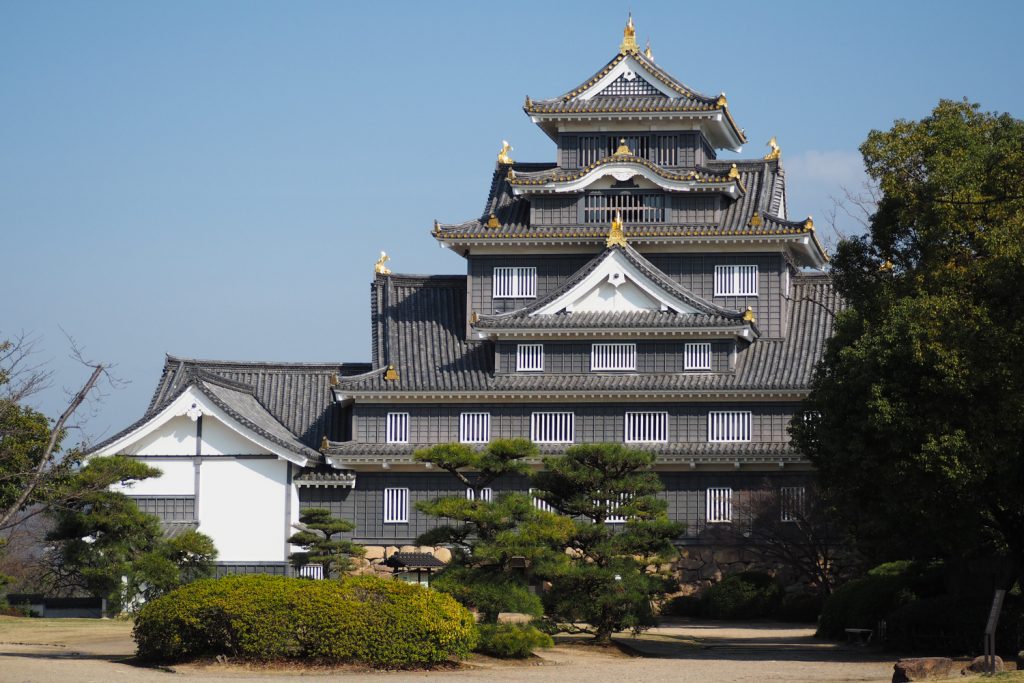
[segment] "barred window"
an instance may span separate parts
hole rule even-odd
[[[531,414],[531,440],[537,443],[572,443],[574,439],[574,412],[536,412]]]
[[[732,488],[708,488],[706,495],[706,519],[708,523],[726,523],[732,521],[731,510]]]
[[[752,413],[748,411],[711,411],[708,415],[708,442],[749,442],[751,438],[751,429]]]
[[[536,489],[531,488],[529,491],[534,508],[543,511],[557,514],[557,511],[548,503],[535,494]]]
[[[479,499],[482,501],[489,502],[492,500],[493,494],[492,488],[488,487],[480,489],[480,495]],[[471,501],[476,499],[474,488],[467,487],[466,492],[466,499]]]
[[[536,298],[537,271],[536,267],[495,267],[493,273],[493,298]]]
[[[684,370],[711,370],[711,342],[703,342],[701,343],[686,343],[684,347]]]
[[[409,413],[388,413],[386,417],[386,443],[408,443],[409,439]]]
[[[806,493],[805,487],[782,487],[780,491],[781,522],[797,522],[804,513]]]
[[[130,496],[141,512],[154,515],[164,522],[181,521],[195,521],[195,496]]]
[[[632,494],[624,493],[620,493],[617,500],[609,500],[605,501],[605,510],[606,512],[605,523],[614,524],[626,523],[626,516],[618,514],[619,507],[632,499]],[[594,505],[598,505],[601,501],[594,501]]]
[[[516,371],[543,371],[544,367],[544,362],[543,344],[518,344],[516,356]]]
[[[594,343],[592,346],[591,371],[626,370],[636,370],[636,343]]]
[[[383,519],[384,523],[408,523],[409,497],[409,488],[384,488],[384,502]]]
[[[618,213],[625,223],[659,223],[664,221],[664,195],[647,193],[616,193],[614,194],[590,194],[585,196],[583,216],[584,223],[593,224],[610,224]]]
[[[663,411],[647,411],[643,412],[625,412],[624,439],[626,443],[651,442],[668,442],[668,413]]]
[[[714,296],[758,296],[758,267],[754,265],[724,265],[715,267],[714,280]]]
[[[678,153],[680,144],[678,135],[659,135],[657,138],[657,154],[656,163],[665,166],[677,166],[679,157]]]
[[[460,414],[460,442],[465,443],[486,443],[490,441],[490,429],[491,417],[490,413],[484,412],[468,412]]]
[[[299,567],[298,573],[299,577],[319,580],[324,578],[323,564],[307,564]]]

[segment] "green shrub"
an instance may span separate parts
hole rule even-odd
[[[372,577],[349,578],[343,581],[312,581],[262,575],[251,575],[196,581],[144,605],[137,616],[133,633],[141,659],[160,661],[178,661],[221,654],[262,661],[301,658],[329,661],[358,661],[380,666],[426,665],[469,654],[477,640],[472,615],[450,597],[415,585]]]
[[[703,615],[703,601],[698,595],[682,595],[671,598],[662,605],[660,612],[661,616],[684,617],[699,617]]]
[[[488,655],[501,658],[526,658],[532,655],[535,649],[552,647],[554,643],[550,635],[542,632],[533,626],[525,624],[483,624],[478,627],[479,635],[479,641],[475,651]]]
[[[500,612],[512,612],[525,614],[538,619],[543,615],[543,606],[539,597],[531,592],[526,584],[506,573],[488,572],[476,568],[460,567],[451,567],[436,577],[431,584],[435,590],[449,594],[462,605],[480,611],[482,622],[495,623]]]
[[[726,578],[710,587],[703,596],[703,614],[711,619],[741,619],[773,616],[782,601],[782,587],[772,576],[758,572],[743,572]]]
[[[823,601],[822,596],[815,594],[798,593],[785,595],[775,615],[768,615],[787,622],[812,623],[817,622],[822,609]]]
[[[914,601],[900,607],[887,616],[886,647],[905,652],[925,652],[936,655],[971,656],[982,653],[983,634],[990,607],[990,598],[944,595]],[[1023,624],[1021,600],[1008,596],[1004,604],[996,634],[996,650],[1012,657],[1021,649]]]

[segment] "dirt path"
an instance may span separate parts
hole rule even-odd
[[[377,672],[349,668],[313,671],[272,670],[224,665],[174,667],[173,671],[136,667],[124,662],[134,651],[129,623],[82,620],[0,620],[0,681],[44,683],[108,683],[186,680],[190,683],[249,680],[264,683],[304,680],[387,681],[554,681],[558,683],[593,683],[597,681],[737,681],[748,682],[779,681],[890,681],[893,658],[873,656],[870,650],[836,645],[814,640],[810,629],[774,624],[715,624],[679,621],[652,630],[636,640],[627,636],[616,639],[628,649],[644,656],[630,656],[615,650],[598,650],[565,640],[528,665],[476,657],[460,669],[428,672]]]

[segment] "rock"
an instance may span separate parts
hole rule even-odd
[[[971,673],[988,673],[986,662],[984,656],[977,656],[963,669],[962,674]],[[1004,662],[999,656],[995,656],[995,673],[1006,671]]]
[[[418,546],[418,552],[423,553],[429,554],[433,554],[435,550],[435,546]]]
[[[715,554],[715,562],[718,564],[732,564],[740,561],[740,557],[739,550],[735,548],[725,548],[718,550]]]
[[[399,552],[399,548],[395,546],[386,546],[385,549],[385,560],[391,557],[397,552]]]
[[[722,572],[716,564],[708,564],[701,568],[699,574],[702,579],[709,579],[717,582],[722,580]]]
[[[526,614],[510,612],[500,612],[497,619],[498,623],[526,624],[532,622],[532,617]]]
[[[433,556],[439,560],[446,563],[450,562],[452,558],[452,554],[450,549],[443,547],[437,547],[433,552]]]
[[[917,681],[946,678],[950,677],[953,663],[951,659],[942,657],[923,657],[921,658],[908,658],[899,660],[894,666],[893,683],[904,683],[912,681]]]
[[[400,552],[407,553],[415,553],[419,552],[419,546],[405,545],[400,548]]]
[[[365,559],[371,561],[384,559],[385,547],[381,546],[365,546]]]

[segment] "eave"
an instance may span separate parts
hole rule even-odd
[[[701,402],[712,401],[800,401],[809,394],[809,388],[784,389],[687,390],[683,394],[679,389],[634,391],[626,390],[609,390],[553,391],[539,394],[535,391],[508,391],[480,390],[466,391],[444,390],[404,391],[334,390],[335,399],[339,402],[349,400],[368,402],[403,403],[478,403],[485,399],[496,402],[564,403],[567,399],[582,402],[606,402],[610,400],[633,399],[643,401]]]
[[[734,199],[747,192],[738,178],[693,171],[678,173],[659,166],[641,157],[623,154],[606,157],[578,171],[568,172],[552,177],[541,176],[534,178],[509,174],[508,182],[516,195],[576,193],[584,190],[598,180],[607,176],[623,181],[639,176],[668,192],[688,193],[697,192],[712,192],[725,194]]]

